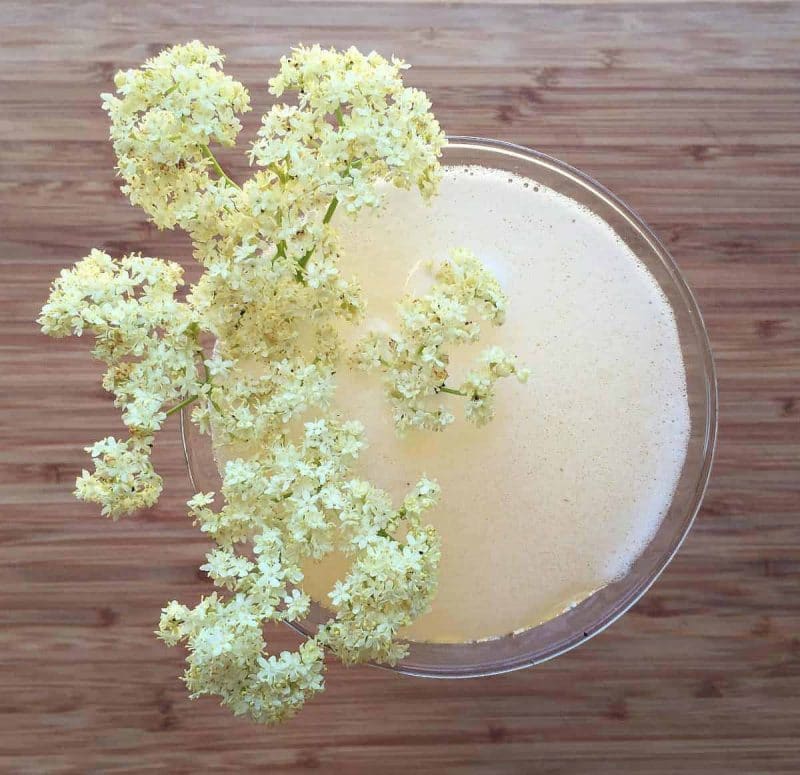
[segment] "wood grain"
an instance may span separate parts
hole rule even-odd
[[[800,224],[800,7],[790,3],[469,4],[192,2],[3,2],[0,6],[0,538],[0,771],[9,772],[321,771],[326,772],[796,772],[800,755]],[[165,431],[156,458],[169,484],[159,507],[134,521],[108,523],[69,495],[87,443],[120,428],[116,413],[102,390],[85,340],[49,341],[38,333],[33,320],[58,269],[96,247],[171,257],[190,265],[186,240],[177,233],[159,233],[120,196],[99,97],[118,68],[133,66],[165,45],[197,36],[228,53],[228,71],[248,84],[257,107],[268,105],[264,82],[284,50],[299,39],[397,53],[415,64],[408,78],[428,91],[447,131],[504,138],[541,149],[586,170],[633,205],[663,238],[694,287],[711,333],[719,370],[721,417],[717,460],[706,502],[688,542],[648,596],[617,624],[583,648],[531,671],[459,683],[416,680],[366,668],[329,667],[328,691],[291,724],[271,730],[234,720],[211,699],[190,703],[178,679],[183,655],[158,643],[152,635],[162,603],[174,596],[191,602],[208,589],[197,567],[205,545],[183,514],[189,489],[175,429]],[[245,137],[258,125],[258,109],[248,116]],[[288,647],[292,634],[279,630],[274,643]],[[233,171],[244,172],[242,161],[228,157]]]

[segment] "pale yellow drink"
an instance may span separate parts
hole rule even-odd
[[[669,504],[685,455],[689,429],[685,376],[675,321],[670,306],[649,273],[605,223],[575,202],[523,178],[481,168],[448,167],[438,198],[426,206],[416,193],[390,190],[386,207],[379,215],[361,214],[356,222],[336,215],[344,246],[343,271],[358,275],[369,303],[365,328],[396,323],[394,305],[405,290],[425,290],[425,261],[444,257],[455,245],[469,248],[494,271],[509,297],[507,322],[499,329],[484,323],[479,347],[454,349],[452,385],[479,351],[490,344],[499,344],[531,368],[532,377],[524,386],[511,379],[499,382],[496,419],[481,429],[466,424],[458,396],[445,396],[458,420],[443,432],[413,432],[397,437],[378,375],[354,373],[344,366],[338,374],[336,410],[365,424],[368,443],[355,472],[392,493],[397,503],[423,473],[440,481],[441,503],[429,516],[442,535],[440,585],[432,610],[402,634],[413,639],[450,643],[496,637],[546,621],[624,573],[654,533]],[[347,565],[335,557],[306,567],[305,589],[322,604],[335,579],[343,575]]]

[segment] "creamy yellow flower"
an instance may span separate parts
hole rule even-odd
[[[439,158],[445,139],[424,92],[403,85],[404,62],[375,54],[300,46],[282,59],[269,91],[296,104],[276,104],[267,112],[248,154],[254,173],[239,185],[220,166],[213,148],[234,146],[250,99],[243,85],[222,72],[223,55],[195,40],[166,50],[140,67],[116,74],[116,94],[102,94],[123,190],[159,228],[181,227],[187,232],[202,273],[183,301],[177,298],[184,277],[178,264],[132,254],[117,260],[98,249],[56,279],[38,322],[52,336],[95,334],[94,354],[109,366],[102,383],[112,393],[132,436],[124,442],[108,437],[89,448],[96,470],[79,476],[75,493],[114,518],[155,502],[163,484],[149,462],[154,433],[173,412],[192,403],[191,420],[241,452],[225,465],[221,493],[196,493],[188,503],[190,517],[214,543],[202,567],[218,589],[191,608],[174,600],[163,609],[158,634],[168,645],[186,645],[185,681],[192,696],[214,694],[236,714],[270,724],[288,718],[323,687],[324,644],[346,662],[373,660],[393,664],[407,652],[395,634],[427,609],[436,589],[441,546],[436,531],[421,520],[439,499],[437,482],[423,476],[397,507],[386,492],[353,474],[365,446],[363,426],[330,418],[328,410],[342,358],[339,329],[361,318],[366,306],[357,280],[341,274],[339,241],[332,219],[337,210],[350,216],[381,205],[381,184],[417,189],[426,198],[435,194],[440,178]],[[387,369],[399,426],[439,427],[453,419],[448,410],[424,403],[445,385],[448,344],[477,339],[479,331],[467,311],[501,323],[506,302],[497,282],[472,254],[460,250],[438,270],[436,290],[430,296],[402,302],[401,333],[391,339],[374,335],[358,349],[362,366]],[[302,588],[302,563],[336,549],[352,559],[352,567],[329,595],[333,617],[296,651],[271,654],[265,626],[306,617],[312,602]],[[482,423],[491,416],[494,381],[519,371],[506,353],[490,348],[462,387],[468,418]],[[204,336],[216,342],[210,357],[200,344]]]
[[[162,489],[162,479],[153,469],[149,457],[152,446],[152,436],[132,437],[124,442],[110,436],[85,449],[92,455],[96,471],[91,474],[85,469],[77,480],[75,494],[81,500],[102,504],[102,514],[116,519],[140,509],[150,507],[157,501]]]
[[[384,538],[370,544],[357,557],[345,579],[337,582],[329,596],[336,617],[327,623],[320,632],[320,642],[330,647],[343,662],[348,663],[372,660],[393,665],[407,654],[407,645],[394,641],[398,630],[409,624],[428,609],[437,589],[437,573],[440,556],[440,540],[434,528],[411,527],[403,540]]]
[[[467,399],[465,418],[478,425],[483,425],[491,419],[493,412],[494,385],[498,378],[515,375],[523,382],[529,373],[516,365],[515,359],[497,347],[489,349],[480,360],[479,368],[471,371],[462,385],[455,387],[447,385],[450,345],[478,341],[480,334],[477,316],[498,325],[504,321],[507,299],[495,277],[470,251],[461,248],[453,250],[449,260],[443,261],[434,272],[435,282],[429,293],[419,297],[408,296],[399,303],[400,327],[396,333],[371,332],[358,343],[352,355],[353,362],[362,369],[382,371],[388,399],[392,407],[396,427],[400,433],[411,427],[440,430],[454,421],[454,415],[441,399],[443,394],[455,394]]]
[[[193,41],[166,50],[148,61],[141,68],[118,72],[115,78],[118,96],[103,93],[103,106],[111,120],[111,137],[118,160],[118,171],[125,181],[123,189],[133,203],[141,206],[159,227],[173,227],[176,223],[188,229],[214,199],[227,200],[227,192],[215,183],[208,171],[212,163],[207,152],[210,143],[233,146],[241,127],[238,115],[250,109],[248,93],[242,85],[222,72],[221,67],[224,58],[218,49]]]

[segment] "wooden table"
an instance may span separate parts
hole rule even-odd
[[[800,212],[800,7],[788,3],[470,4],[195,2],[26,2],[0,2],[0,370],[2,410],[0,456],[0,772],[164,772],[320,770],[324,772],[797,772],[800,762]],[[288,45],[299,40],[395,52],[414,63],[408,79],[427,90],[447,131],[509,139],[553,154],[587,171],[631,203],[661,235],[697,293],[714,345],[719,372],[721,415],[718,454],[710,488],[695,528],[675,561],[643,601],[610,630],[576,651],[531,671],[455,683],[411,679],[368,668],[329,667],[327,691],[291,723],[273,730],[234,719],[211,699],[190,703],[178,678],[184,656],[152,637],[162,603],[174,596],[190,602],[209,589],[197,567],[205,546],[182,508],[190,493],[175,426],[163,433],[156,459],[169,484],[158,508],[136,519],[110,524],[70,495],[87,443],[121,428],[83,340],[49,341],[32,322],[58,269],[100,245],[117,255],[134,249],[191,263],[186,240],[177,233],[159,233],[120,195],[99,98],[118,68],[134,66],[166,45],[198,37],[228,53],[228,70],[250,87],[256,107],[269,105],[264,83]],[[258,109],[248,116],[245,137],[258,125]],[[282,631],[275,645],[289,647],[294,638]],[[229,154],[232,170],[243,173],[246,165]]]

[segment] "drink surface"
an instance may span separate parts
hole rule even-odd
[[[542,623],[623,574],[654,533],[668,507],[685,455],[690,426],[685,374],[673,312],[654,279],[608,225],[579,204],[526,178],[478,167],[446,167],[440,195],[427,206],[415,192],[388,191],[386,207],[377,214],[362,214],[355,222],[338,212],[335,221],[342,234],[344,274],[359,277],[368,305],[364,328],[397,324],[394,305],[405,291],[425,291],[428,259],[441,260],[453,246],[469,248],[496,274],[509,298],[507,322],[499,328],[483,323],[479,345],[452,349],[451,384],[456,385],[476,355],[491,343],[500,345],[532,370],[527,385],[508,379],[498,382],[496,418],[486,427],[476,428],[464,421],[460,396],[444,396],[457,418],[443,433],[413,431],[398,439],[378,375],[360,375],[343,366],[337,375],[336,411],[365,423],[368,445],[355,471],[389,491],[397,503],[422,474],[438,480],[443,490],[439,506],[428,515],[443,537],[440,586],[432,608],[403,634],[418,641],[459,642],[495,637]],[[338,557],[306,566],[305,590],[321,603],[346,566]]]

